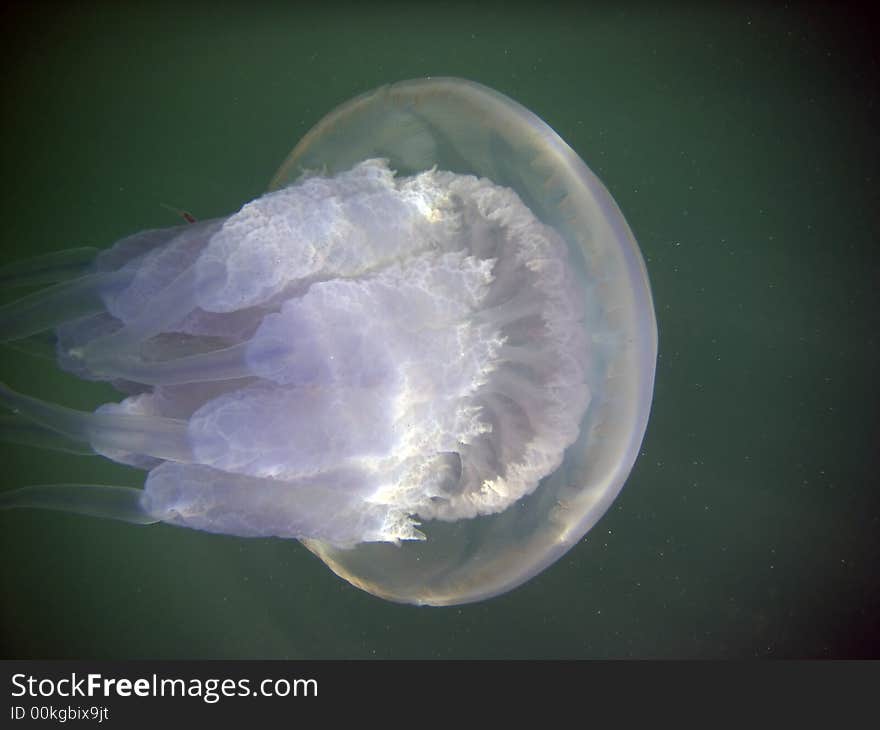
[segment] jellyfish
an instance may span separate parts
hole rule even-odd
[[[58,509],[141,524],[162,523],[228,535],[299,540],[350,583],[387,600],[444,606],[480,600],[508,591],[546,568],[579,541],[610,506],[632,469],[648,422],[658,338],[647,272],[634,237],[609,193],[576,153],[542,120],[509,98],[477,83],[446,77],[392,83],[357,97],[328,114],[298,144],[273,179],[268,192],[227,217],[136,233],[103,250],[73,249],[9,266],[0,273],[5,285],[49,285],[0,309],[1,341],[28,345],[51,333],[58,367],[81,379],[109,381],[124,397],[84,413],[0,386],[6,439],[97,455],[146,471],[143,489],[116,485],[60,484],[23,486],[0,493],[0,507]]]

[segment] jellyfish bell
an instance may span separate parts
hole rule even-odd
[[[163,522],[225,534],[299,539],[339,575],[367,592],[396,601],[443,606],[480,600],[508,591],[549,566],[581,538],[611,505],[632,467],[647,425],[658,340],[647,274],[635,240],[613,199],[577,155],[542,120],[507,97],[473,82],[438,77],[391,84],[355,98],[329,114],[304,137],[278,171],[267,193],[227,218],[137,234],[94,256],[78,249],[7,268],[0,281],[57,284],[0,309],[0,337],[17,342],[48,328],[56,332],[59,365],[80,377],[111,381],[128,396],[90,413],[74,411],[0,387],[0,399],[18,414],[2,426],[7,438],[75,451],[84,444],[100,455],[147,470],[145,489],[90,485],[41,485],[0,494],[0,506],[56,508],[142,523]]]

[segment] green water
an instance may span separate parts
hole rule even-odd
[[[7,55],[0,122],[2,261],[74,245],[105,246],[126,233],[179,222],[160,203],[187,209],[200,219],[225,214],[258,195],[298,138],[327,111],[351,96],[392,80],[431,75],[460,75],[496,88],[534,110],[559,132],[608,185],[641,243],[652,282],[660,332],[656,398],[642,454],[621,497],[593,531],[554,567],[512,593],[484,603],[444,610],[384,603],[344,583],[298,544],[228,538],[160,526],[144,528],[46,512],[0,514],[2,654],[8,657],[722,657],[877,655],[880,551],[877,487],[878,221],[877,54],[869,50],[871,25],[806,8],[629,4],[580,9],[574,3],[538,10],[516,5],[362,3],[305,10],[260,4],[166,6],[125,4],[9,11],[1,32]],[[1,446],[2,488],[60,480],[141,485],[143,474],[100,460]],[[108,387],[72,381],[48,363],[3,349],[0,378],[20,390],[84,409],[115,396]]]

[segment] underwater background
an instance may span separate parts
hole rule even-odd
[[[642,451],[624,491],[598,525],[558,563],[515,591],[483,603],[449,608],[420,608],[384,602],[348,585],[297,542],[237,539],[164,526],[140,527],[54,512],[0,512],[0,644],[4,658],[658,658],[880,656],[880,499],[878,495],[878,203],[878,51],[870,47],[878,24],[861,10],[800,4],[694,3],[515,4],[511,3],[244,4],[240,3],[23,5],[2,10],[6,69],[0,80],[1,263],[77,245],[108,246],[126,233],[180,223],[165,203],[202,219],[227,214],[259,195],[298,139],[327,112],[353,96],[387,82],[430,75],[462,76],[495,88],[538,114],[569,143],[611,190],[640,243],[652,283],[660,337],[654,405]],[[64,481],[142,485],[143,473],[104,461],[3,444],[0,448],[0,488]],[[82,409],[118,397],[113,389],[58,373],[53,363],[2,347],[0,378],[17,390]]]

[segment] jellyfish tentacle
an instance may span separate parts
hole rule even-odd
[[[100,360],[92,366],[93,373],[103,378],[127,380],[147,385],[174,385],[203,382],[223,381],[254,376],[256,374],[250,367],[247,359],[250,341],[203,353],[160,361],[147,361],[133,353],[125,353],[112,359]]]
[[[91,370],[99,371],[103,365],[112,363],[120,354],[136,351],[143,342],[163,332],[172,331],[176,325],[197,308],[199,294],[204,288],[212,285],[214,278],[202,276],[194,266],[186,269],[153,298],[151,304],[137,317],[125,323],[123,327],[112,333],[95,339],[83,347],[80,355]]]
[[[67,437],[90,444],[95,451],[137,454],[173,461],[190,462],[194,459],[187,432],[187,422],[175,419],[153,416],[98,412],[90,413],[71,409],[18,393],[0,382],[0,403],[25,417]]]
[[[0,415],[0,442],[12,443],[80,455],[94,455],[94,451],[87,445],[77,440],[68,437],[18,415],[10,414]]]
[[[103,295],[106,291],[130,279],[131,273],[90,274],[40,290],[0,307],[0,342],[16,341],[55,327],[67,321],[104,310]]]
[[[0,509],[46,509],[112,519],[129,523],[146,525],[160,522],[157,518],[149,514],[143,507],[141,501],[144,493],[142,489],[111,485],[81,484],[47,484],[22,487],[0,493]]]
[[[3,343],[7,347],[27,355],[51,361],[56,362],[58,354],[57,349],[57,338],[53,331],[43,331],[22,339]]]
[[[10,288],[41,285],[61,282],[75,279],[87,274],[98,253],[99,249],[91,247],[78,247],[49,253],[0,267],[0,286]]]

